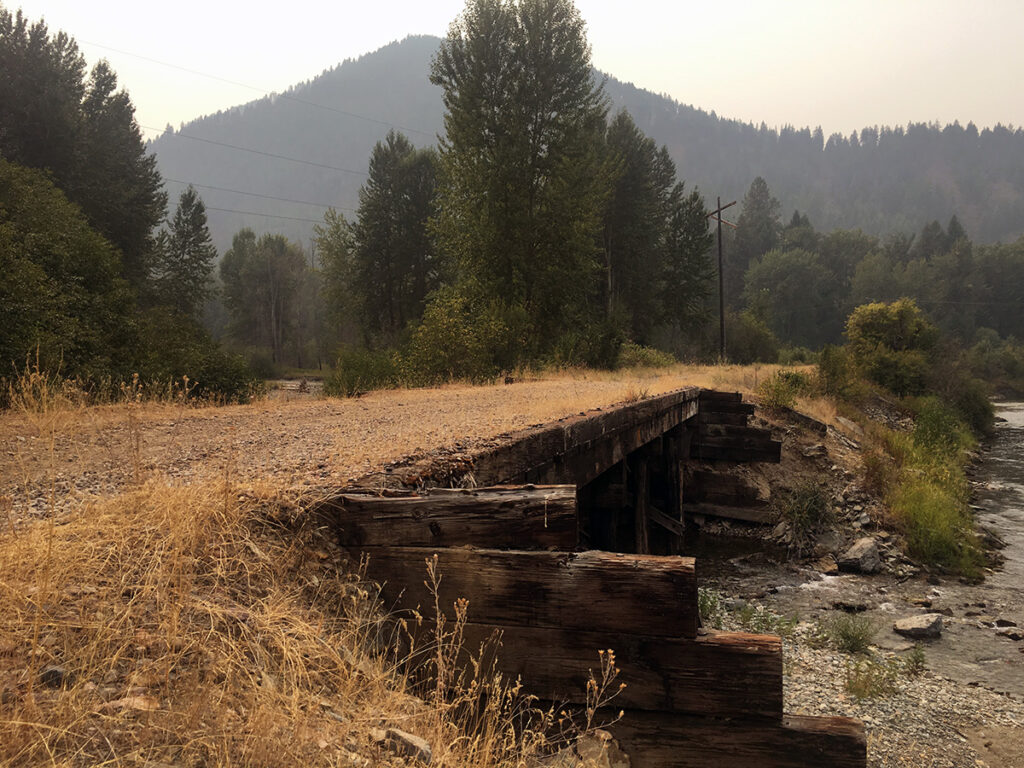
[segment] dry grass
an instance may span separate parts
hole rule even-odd
[[[90,407],[42,385],[5,418],[7,430],[19,423],[36,441],[36,470],[45,489],[42,514],[15,526],[11,496],[0,499],[8,523],[0,534],[0,765],[238,765],[379,765],[394,761],[382,743],[377,729],[395,727],[425,738],[433,746],[433,766],[522,766],[593,725],[589,717],[614,680],[615,667],[602,664],[592,685],[595,706],[583,713],[579,729],[534,706],[514,681],[507,681],[460,646],[466,606],[434,606],[439,620],[422,626],[382,612],[374,590],[280,484],[236,480],[229,465],[181,483],[151,468],[145,439],[147,420],[173,418],[173,430],[195,418],[218,418],[221,409],[195,412],[129,398],[119,406]],[[59,481],[83,468],[60,449],[84,427],[96,423],[113,449],[107,456],[125,479],[118,489],[58,510]],[[256,418],[280,413],[266,404],[256,407]]]

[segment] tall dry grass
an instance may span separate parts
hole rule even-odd
[[[275,486],[239,483],[228,473],[188,485],[142,476],[123,493],[84,504],[71,513],[8,527],[0,534],[0,765],[177,765],[181,766],[374,765],[391,760],[380,730],[395,727],[426,739],[433,749],[432,765],[505,768],[528,765],[594,724],[597,711],[613,695],[614,663],[602,657],[592,687],[593,703],[573,724],[556,709],[539,707],[517,684],[493,671],[493,650],[464,648],[461,641],[467,606],[434,606],[435,620],[389,614],[351,561],[335,547],[329,531],[308,516]],[[70,427],[83,404],[38,380],[31,396],[17,405],[43,437]],[[129,393],[122,407],[130,410],[141,401]]]

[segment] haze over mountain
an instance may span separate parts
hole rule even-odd
[[[973,239],[980,242],[1009,241],[1024,234],[1024,131],[1000,126],[979,130],[974,126],[913,124],[904,128],[869,127],[850,137],[824,137],[820,130],[754,126],[688,106],[608,77],[606,87],[613,112],[627,108],[641,130],[668,148],[688,186],[697,186],[709,201],[720,194],[724,201],[741,198],[755,176],[764,176],[787,218],[795,208],[806,214],[817,229],[858,228],[879,236],[895,231],[913,233],[932,220],[946,221],[955,213]],[[356,205],[372,147],[394,126],[418,145],[434,144],[444,125],[440,89],[428,82],[429,63],[440,42],[436,37],[414,36],[340,65],[280,95],[268,97],[196,120],[151,142],[173,202],[185,182],[195,183],[208,207],[211,232],[221,252],[240,228],[279,232],[308,245],[313,226],[329,204],[349,214]]]

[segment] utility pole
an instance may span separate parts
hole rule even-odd
[[[736,204],[735,200],[723,206],[720,197],[717,197],[717,209],[707,214],[706,218],[713,218],[717,223],[718,267],[720,331],[720,362],[724,364],[726,357],[725,317],[724,296],[723,255],[722,223],[735,229],[736,225],[722,219],[722,211]]]

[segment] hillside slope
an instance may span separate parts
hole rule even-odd
[[[975,242],[1009,241],[1024,233],[1024,130],[999,127],[978,131],[975,126],[914,124],[905,128],[867,128],[851,137],[824,137],[819,129],[784,127],[780,130],[726,119],[608,77],[605,85],[614,111],[626,108],[643,131],[669,148],[683,178],[709,196],[740,199],[755,176],[764,176],[787,216],[796,208],[808,214],[818,229],[859,227],[871,233],[913,232],[932,219],[947,221],[955,212]],[[433,36],[414,36],[335,67],[281,95],[271,96],[196,120],[151,142],[173,198],[183,189],[179,182],[197,183],[209,207],[249,213],[210,212],[211,230],[221,251],[230,244],[231,235],[244,225],[260,231],[278,231],[305,243],[327,204],[343,210],[355,208],[372,146],[393,126],[403,131],[418,145],[434,144],[444,119],[440,89],[428,83],[429,62],[440,41]],[[307,161],[300,163],[230,148],[226,144]],[[308,205],[227,192],[223,188],[318,205]]]

